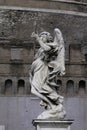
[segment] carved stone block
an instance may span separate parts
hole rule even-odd
[[[37,130],[70,130],[70,126],[73,122],[73,120],[44,120],[40,119],[42,120],[36,119],[34,120],[33,121],[33,125],[35,125],[36,129]]]

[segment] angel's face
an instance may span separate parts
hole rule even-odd
[[[53,40],[53,38],[50,34],[47,39],[48,42],[52,42]]]
[[[40,37],[40,38],[43,42],[47,44],[48,43],[53,41],[53,37],[49,34],[51,33],[45,33],[47,32],[43,33]]]
[[[47,35],[43,34],[40,38],[45,44],[47,41]]]

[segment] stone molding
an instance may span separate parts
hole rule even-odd
[[[70,130],[70,125],[75,121],[73,120],[50,120],[52,119],[48,120],[46,120],[40,119],[42,120],[36,119],[34,119],[32,123],[33,123],[33,124],[36,128],[36,130],[48,130],[46,129],[50,130],[48,129],[55,130],[53,129],[58,130]]]

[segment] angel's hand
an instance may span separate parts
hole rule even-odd
[[[34,31],[31,35],[31,37],[37,38],[38,37],[38,33],[37,35]]]
[[[57,75],[55,74],[59,75],[60,73],[59,69],[57,70],[53,70],[52,73],[51,71],[49,75],[52,76],[53,75]]]
[[[61,76],[65,75],[65,71],[61,71],[60,73],[60,77]]]

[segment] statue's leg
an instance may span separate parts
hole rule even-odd
[[[60,103],[63,104],[64,98],[64,97],[60,95],[55,91],[54,90],[48,94],[47,95],[48,98],[53,101],[53,104],[51,105],[59,105]]]
[[[50,107],[51,108],[52,108],[52,104],[50,100],[44,95],[39,92],[38,93],[38,89],[37,91],[32,85],[31,92],[37,96],[42,100],[46,102],[47,102],[47,103]]]

